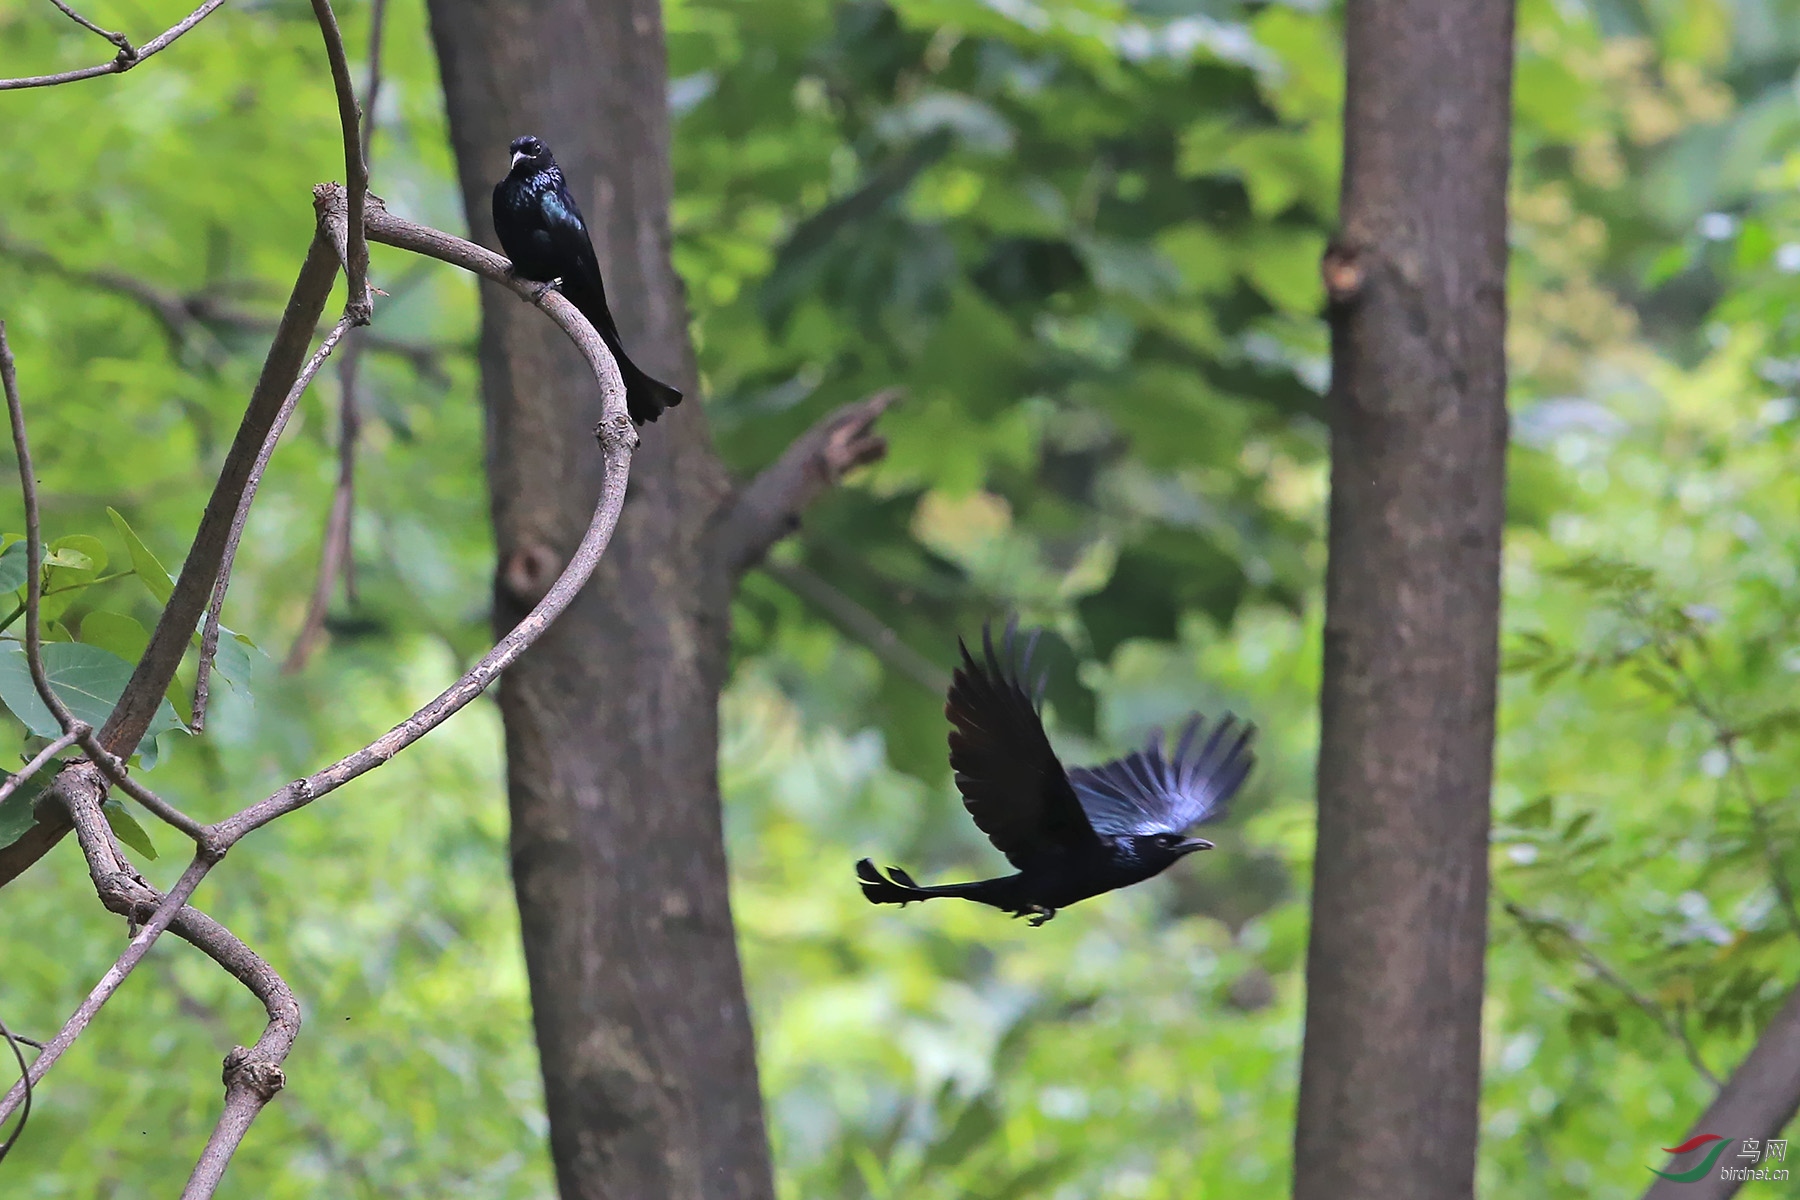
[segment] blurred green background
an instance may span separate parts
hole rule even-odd
[[[785,1197],[1270,1197],[1287,1189],[1310,867],[1328,363],[1317,262],[1333,221],[1341,135],[1340,11],[1328,3],[675,0],[668,8],[678,244],[716,441],[736,469],[754,471],[823,411],[893,382],[910,394],[883,422],[892,453],[821,504],[739,596],[722,757],[733,884]],[[1480,1188],[1489,1197],[1633,1197],[1800,975],[1800,921],[1785,881],[1799,865],[1799,423],[1800,3],[1769,0],[1524,0],[1520,10],[1511,275],[1513,442]],[[232,3],[163,55],[122,77],[0,96],[0,305],[18,360],[52,539],[81,535],[54,636],[124,651],[156,615],[108,505],[173,569],[181,557],[311,230],[310,184],[343,173],[334,104],[311,10],[297,0]],[[215,872],[197,900],[266,956],[301,996],[307,1021],[282,1094],[253,1128],[223,1193],[239,1197],[546,1197],[553,1191],[506,854],[499,719],[485,699],[385,769],[256,835]],[[166,733],[148,783],[206,819],[222,815],[369,739],[444,685],[486,647],[490,565],[470,279],[376,247],[379,346],[361,360],[365,428],[354,545],[358,597],[332,604],[329,645],[295,676],[277,670],[303,618],[336,469],[337,380],[329,368],[302,403],[261,493],[224,616],[262,650],[236,653],[204,738]],[[1263,726],[1262,765],[1209,853],[1147,886],[1091,902],[1038,931],[969,905],[873,910],[849,870],[866,853],[934,879],[998,864],[956,801],[944,761],[940,686],[959,633],[1012,610],[1050,629],[1054,739],[1076,761],[1121,750],[1192,709],[1235,708]],[[219,1056],[262,1028],[252,998],[172,938],[162,943],[48,1080],[0,1183],[7,1197],[130,1197],[178,1190],[217,1112]],[[48,1038],[121,948],[122,924],[99,909],[72,841],[0,894],[0,1013],[15,1031]],[[373,185],[401,215],[463,232],[422,3],[390,0]],[[0,73],[17,76],[104,60],[107,47],[44,4],[0,0]],[[185,8],[98,0],[83,12],[142,41]],[[361,1],[338,10],[361,69],[371,12]],[[165,856],[146,869],[164,887],[179,868],[175,838],[143,819]],[[23,529],[17,497],[0,481],[0,529]]]

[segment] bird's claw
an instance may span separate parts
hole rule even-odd
[[[1032,928],[1040,927],[1054,917],[1057,910],[1040,905],[1032,905],[1026,911],[1034,914],[1028,923]],[[1015,917],[1024,915],[1024,913],[1018,913]]]
[[[541,304],[546,294],[553,290],[560,290],[563,280],[559,277],[541,283],[533,290],[533,302]]]

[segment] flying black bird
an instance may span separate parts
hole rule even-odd
[[[975,823],[1019,871],[1014,875],[968,883],[921,886],[897,866],[885,878],[868,858],[856,864],[864,895],[873,903],[906,903],[940,897],[964,898],[1024,916],[1036,927],[1051,919],[1061,907],[1151,878],[1190,852],[1212,848],[1210,841],[1183,836],[1185,828],[1217,816],[1251,771],[1253,728],[1226,714],[1202,741],[1206,722],[1196,714],[1185,725],[1171,755],[1165,755],[1160,731],[1141,750],[1099,767],[1065,770],[1046,737],[1036,699],[1023,686],[1037,635],[1028,640],[1017,669],[1004,668],[987,627],[983,629],[984,661],[976,662],[959,639],[962,663],[954,673],[946,704],[951,762],[958,788]],[[1009,665],[1013,657],[1014,628],[1008,625],[1002,646]]]
[[[547,145],[536,137],[522,136],[511,143],[512,162],[508,175],[493,189],[492,214],[495,231],[518,276],[548,286],[559,283],[561,291],[591,323],[616,358],[626,387],[629,414],[636,425],[655,420],[665,409],[681,402],[682,393],[642,372],[626,355],[607,303],[602,279],[585,222]]]

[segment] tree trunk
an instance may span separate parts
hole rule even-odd
[[[1324,262],[1333,329],[1332,466],[1317,834],[1294,1184],[1296,1200],[1448,1200],[1472,1195],[1476,1157],[1505,451],[1504,291],[1513,11],[1511,0],[1348,0],[1346,142],[1340,235]]]
[[[729,482],[711,447],[698,397],[683,294],[669,257],[670,164],[664,35],[657,0],[430,0],[430,14],[472,236],[492,247],[490,189],[508,168],[508,141],[529,132],[549,141],[587,218],[624,342],[642,368],[683,388],[689,400],[642,430],[622,523],[593,583],[504,680],[499,693],[507,744],[514,871],[558,1183],[563,1197],[676,1200],[773,1196],[749,1019],[731,920],[716,768],[718,696],[726,675],[731,571],[711,544]],[[509,629],[552,580],[576,545],[598,491],[602,464],[591,435],[600,399],[579,358],[549,324],[508,298],[485,289],[480,357],[489,424],[489,476],[498,554],[494,626]]]

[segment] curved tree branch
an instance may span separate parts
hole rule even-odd
[[[119,37],[119,52],[113,60],[100,65],[47,75],[0,80],[0,91],[50,86],[106,75],[123,73],[164,49],[190,30],[222,4],[224,0],[208,0],[176,25],[135,51],[121,35],[110,34],[77,17],[82,24],[112,41]],[[72,11],[58,4],[68,15],[75,16]]]
[[[798,528],[802,512],[853,468],[880,460],[886,453],[886,440],[872,431],[875,421],[903,395],[900,388],[889,388],[827,414],[736,494],[723,516],[719,532],[719,550],[735,575],[759,563],[770,548]]]

